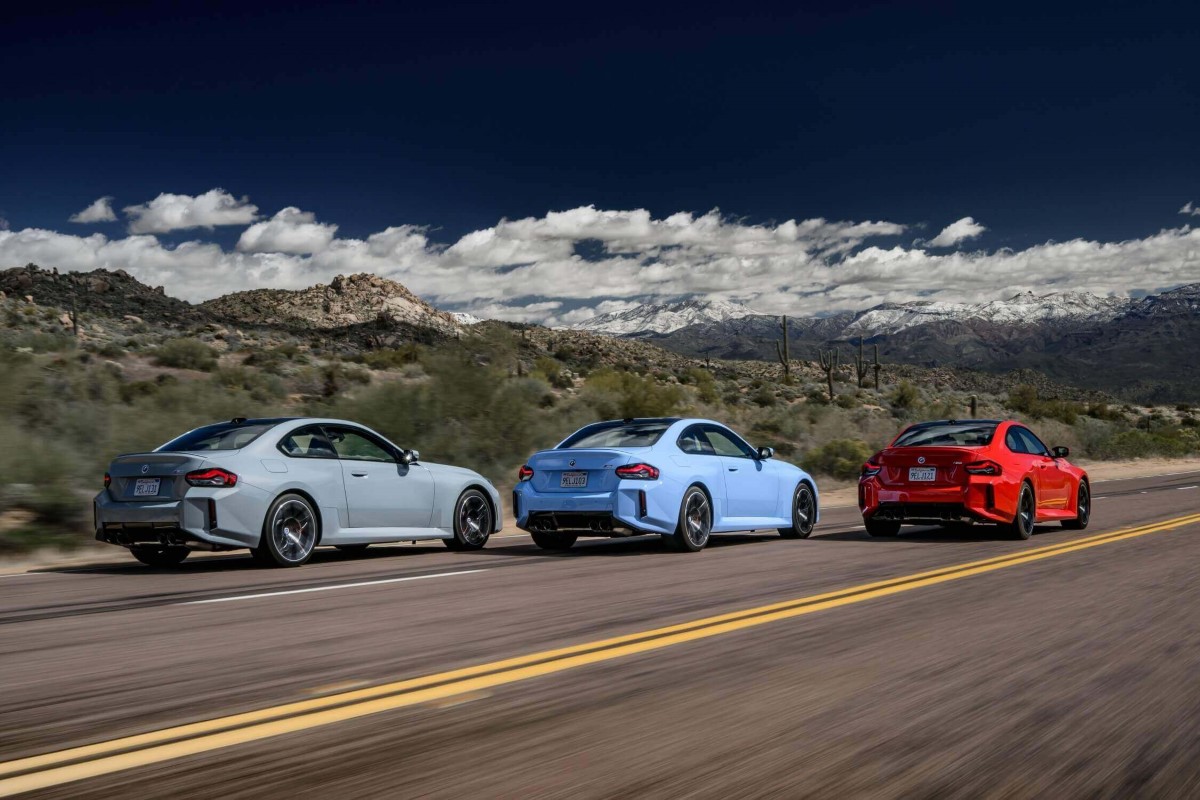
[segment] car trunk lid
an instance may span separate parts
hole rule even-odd
[[[615,489],[619,481],[615,473],[615,468],[633,461],[637,450],[645,448],[609,449],[571,449],[540,451],[527,462],[534,472],[531,482],[534,489],[539,492],[584,492],[588,493],[611,491]]]
[[[108,471],[111,480],[108,490],[110,499],[119,502],[163,502],[182,498],[188,487],[184,478],[186,473],[200,468],[208,462],[208,458],[197,454],[173,452],[165,453],[152,452],[120,455],[111,462]]]
[[[979,460],[978,449],[963,447],[902,447],[884,449],[873,461],[882,468],[879,474],[880,483],[893,486],[904,486],[913,488],[959,486],[966,485],[968,476],[964,468],[965,464]]]

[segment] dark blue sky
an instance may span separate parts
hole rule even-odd
[[[717,208],[756,222],[811,217],[928,222],[931,233],[969,213],[991,229],[977,243],[990,249],[1079,236],[1107,240],[1137,237],[1188,221],[1175,211],[1200,195],[1200,15],[1194,6],[941,3],[755,7],[751,3],[507,5],[255,4],[240,3],[126,3],[120,10],[25,4],[1,22],[0,213],[14,229],[33,226],[90,232],[65,220],[100,195],[114,195],[116,207],[147,201],[162,191],[195,194],[217,186],[250,198],[265,214],[293,204],[341,226],[341,236],[360,236],[400,222],[434,225],[440,240],[511,218],[589,204],[605,208],[648,208],[656,215]]]

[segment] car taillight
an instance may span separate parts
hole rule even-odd
[[[519,468],[519,474],[518,476],[520,482],[530,481],[534,474],[534,470],[526,464]]]
[[[111,484],[111,476],[108,472],[104,473],[103,482],[104,488],[109,488]]]
[[[861,472],[861,478],[867,478],[877,476],[881,471],[882,467],[871,462],[867,462],[863,464]]]
[[[1002,471],[1001,467],[997,462],[985,460],[965,464],[964,468],[967,473],[973,475],[982,475],[993,476],[1000,475]]]
[[[185,479],[191,486],[216,487],[231,487],[237,484],[238,478],[236,474],[220,468],[209,468],[211,469],[198,470],[190,472],[185,475]]]
[[[636,463],[638,464],[624,465],[616,468],[615,472],[617,476],[624,479],[645,480],[655,480],[659,478],[660,472],[657,468],[651,465],[643,463]]]

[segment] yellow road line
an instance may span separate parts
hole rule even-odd
[[[327,725],[495,687],[774,622],[1053,557],[1114,542],[1200,523],[1200,513],[1147,525],[894,578],[644,631],[386,684],[145,733],[41,755],[0,763],[0,797],[49,787]]]

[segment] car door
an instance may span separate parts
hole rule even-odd
[[[778,507],[778,480],[766,462],[758,459],[756,451],[733,431],[718,425],[708,424],[703,427],[704,434],[722,463],[729,517],[741,519],[774,518]]]
[[[1037,485],[1037,499],[1039,507],[1060,510],[1067,506],[1070,496],[1070,475],[1061,469],[1057,460],[1053,458],[1047,446],[1029,429],[1022,427],[1016,427],[1012,430],[1023,440],[1026,450],[1032,455]]]
[[[346,508],[346,498],[342,469],[336,453],[319,425],[307,425],[288,433],[277,445],[277,449],[291,460],[287,471],[303,482],[311,491],[320,509],[341,510]]]
[[[395,449],[382,439],[363,429],[346,426],[328,426],[324,427],[340,461],[346,490],[349,524],[350,528],[426,528],[431,522],[434,499],[434,487],[431,473],[419,464],[404,464]]]

